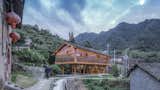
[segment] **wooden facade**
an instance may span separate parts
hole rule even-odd
[[[8,25],[5,19],[5,15],[8,11],[9,13],[11,9],[11,4],[13,7],[12,7],[15,12],[22,18],[22,14],[23,8],[22,9],[24,2],[24,0],[12,0],[14,2],[11,2],[11,0],[4,0],[0,0],[0,90],[3,90],[4,83],[8,81],[10,81],[11,71],[11,66],[12,62],[11,60],[12,56],[11,51],[11,45],[12,47],[11,38],[9,36],[10,32],[11,34],[12,29],[10,25]],[[14,8],[15,5],[16,8]]]
[[[56,57],[55,64],[59,64],[60,65],[62,69],[62,71],[63,75],[65,70],[64,65],[66,65],[67,64],[71,66],[71,70],[69,70],[73,73],[71,74],[77,74],[75,73],[82,74],[94,74],[103,73],[107,73],[107,66],[111,65],[109,63],[110,58],[109,55],[103,53],[99,51],[89,48],[83,47],[79,45],[72,43],[67,42],[65,43],[54,53]]]

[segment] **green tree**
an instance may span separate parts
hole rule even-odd
[[[29,63],[39,64],[43,64],[43,62],[45,59],[46,58],[35,50],[25,49],[24,49],[20,51],[15,51],[14,53],[18,58],[20,61],[20,62]]]
[[[116,77],[120,76],[119,75],[119,71],[117,65],[115,64],[116,65],[112,65],[111,72],[112,75]]]
[[[84,44],[84,46],[89,48],[93,48],[89,41],[85,41]]]

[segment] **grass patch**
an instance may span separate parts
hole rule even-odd
[[[97,80],[93,79],[87,79],[83,80],[83,81],[85,85],[87,89],[88,87],[88,90],[129,90],[129,80],[125,79],[100,79],[102,80],[95,79]]]
[[[37,81],[37,80],[33,78],[31,74],[24,72],[20,71],[18,72],[19,71],[12,73],[12,79],[11,77],[12,82],[13,82],[18,85],[24,88],[30,87],[30,86],[34,85]]]
[[[37,82],[37,80],[32,78],[33,77],[29,77],[22,75],[17,75],[16,81],[16,85],[17,84],[22,87],[25,88],[32,86]]]

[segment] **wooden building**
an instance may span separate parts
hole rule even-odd
[[[12,43],[11,43],[13,39],[11,39],[9,35],[10,35],[10,34],[13,30],[11,26],[14,24],[14,25],[16,25],[16,27],[20,27],[21,25],[21,21],[18,22],[20,23],[15,24],[17,22],[15,22],[11,25],[8,24],[6,17],[8,14],[9,12],[10,14],[9,16],[13,18],[11,19],[13,20],[17,18],[16,16],[15,18],[15,15],[18,16],[19,20],[21,18],[22,20],[23,8],[24,4],[24,0],[0,0],[0,90],[3,90],[3,87],[5,82],[10,81],[11,72],[11,68],[12,60],[11,62],[12,57],[11,50]],[[10,12],[12,11],[12,16],[11,13]],[[13,14],[14,11],[14,16]],[[14,21],[12,21],[10,21],[12,22]]]
[[[64,65],[70,65],[71,69],[72,74],[77,74],[75,73],[82,74],[94,74],[103,73],[107,73],[107,69],[106,69],[110,64],[109,65],[110,56],[97,50],[96,50],[90,48],[84,47],[74,43],[69,42],[65,42],[61,47],[60,45],[60,49],[59,47],[54,54],[56,56],[55,63],[55,64],[59,64],[60,65],[62,69],[62,73],[64,74],[64,70],[65,72],[66,68],[64,68]]]

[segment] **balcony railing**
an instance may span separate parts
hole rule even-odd
[[[75,57],[71,56],[57,56],[56,58],[56,62],[63,63],[71,62],[76,63],[86,63],[93,64],[91,63],[96,64],[107,64],[108,62],[109,61],[104,59],[98,58],[94,57],[96,56],[91,56],[79,57],[81,56],[76,57],[76,59],[73,58]],[[75,59],[77,61],[74,61]]]
[[[89,56],[87,57],[77,57],[77,62],[82,62],[95,63],[103,63],[103,64],[107,63],[107,60],[101,59],[102,58],[97,58],[93,56]]]
[[[56,62],[72,62],[73,61],[74,63],[74,57],[70,56],[56,56]]]

